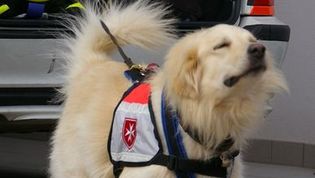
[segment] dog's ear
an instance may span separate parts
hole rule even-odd
[[[198,60],[198,55],[196,47],[192,49],[188,50],[184,57],[182,65],[178,71],[176,78],[174,80],[173,85],[173,89],[177,94],[185,97],[194,98],[198,97],[199,93],[199,87],[202,73],[199,58]]]

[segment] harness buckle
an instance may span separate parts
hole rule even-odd
[[[236,150],[231,152],[229,151],[228,151],[221,153],[220,158],[222,162],[222,167],[229,167],[236,156],[238,156],[239,152],[239,150]]]
[[[145,72],[145,67],[143,65],[137,64],[133,64],[130,68],[130,70],[136,69],[137,71],[138,69],[143,76],[144,70]]]
[[[178,168],[178,158],[177,157],[173,155],[169,155],[168,157],[167,166],[168,169],[174,171],[172,170],[177,170]]]

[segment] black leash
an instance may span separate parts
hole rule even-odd
[[[100,21],[100,22],[102,26],[105,31],[109,36],[113,42],[116,46],[120,54],[124,60],[124,61],[126,64],[130,69],[134,66],[136,65],[132,62],[131,58],[130,58],[125,54],[123,50],[118,43],[116,38],[114,37],[105,23],[101,20]]]
[[[129,79],[134,83],[136,83],[142,81],[156,71],[156,67],[146,67],[146,68],[140,65],[135,64],[131,59],[131,58],[128,57],[120,46],[117,40],[114,36],[110,31],[107,25],[101,20],[100,21],[101,25],[104,30],[109,36],[112,41],[115,45],[117,47],[118,51],[123,59],[125,64],[128,66],[129,70],[125,71],[125,76]],[[151,64],[151,66],[153,65],[158,67],[159,66],[155,64]]]

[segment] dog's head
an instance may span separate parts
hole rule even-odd
[[[259,98],[264,99],[268,94],[276,92],[280,89],[286,89],[286,83],[280,72],[276,68],[265,46],[259,43],[255,37],[248,31],[239,27],[227,25],[217,25],[217,26],[190,34],[178,41],[169,52],[165,65],[165,73],[167,78],[167,89],[170,95],[178,96],[178,98],[183,98],[195,100],[204,100],[211,101],[216,105],[223,104],[232,100],[245,100],[255,98],[259,100]]]

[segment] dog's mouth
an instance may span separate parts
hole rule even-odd
[[[265,71],[266,71],[267,67],[266,64],[265,53],[266,49],[264,45],[258,43],[254,43],[250,45],[249,46],[247,50],[248,62],[248,66],[246,70],[238,75],[230,77],[225,80],[224,81],[225,86],[229,87],[233,87],[236,83],[237,84],[240,79],[249,75],[256,75]]]
[[[232,87],[236,84],[237,84],[240,79],[249,75],[256,75],[262,72],[266,71],[267,67],[265,64],[266,63],[261,63],[258,65],[253,65],[251,66],[246,70],[242,73],[238,75],[230,77],[225,80],[224,81],[224,85],[228,87]]]

